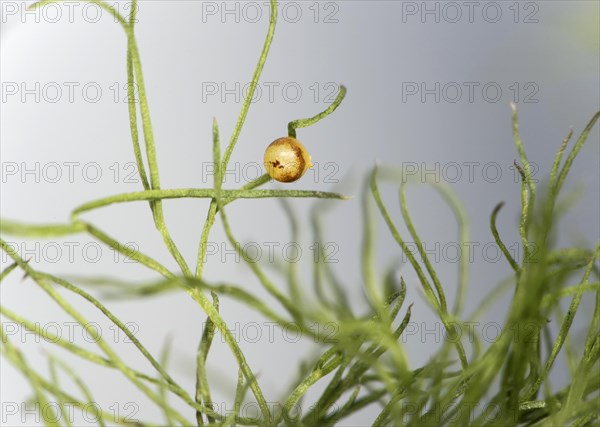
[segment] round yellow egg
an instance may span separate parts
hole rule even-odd
[[[311,158],[306,149],[300,141],[291,137],[283,137],[275,140],[267,147],[264,157],[264,164],[268,174],[274,179],[281,182],[293,182],[303,176],[307,169],[313,166],[311,162]]]

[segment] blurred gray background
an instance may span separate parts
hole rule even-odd
[[[465,206],[471,225],[471,252],[456,253],[456,227],[449,210],[429,187],[412,187],[407,191],[412,215],[452,302],[456,283],[457,258],[473,256],[465,314],[470,314],[497,282],[511,273],[507,261],[499,256],[489,229],[489,214],[499,201],[507,202],[497,222],[507,246],[518,252],[519,185],[512,161],[518,158],[512,137],[510,101],[519,107],[521,135],[538,183],[547,179],[554,155],[571,125],[576,137],[599,107],[599,3],[592,1],[407,2],[399,1],[282,1],[275,36],[257,95],[231,161],[225,187],[235,189],[259,175],[264,150],[271,141],[286,134],[288,121],[317,114],[331,102],[340,82],[349,88],[345,102],[332,116],[310,128],[297,131],[317,165],[300,180],[284,188],[335,190],[355,196],[349,201],[333,203],[324,220],[331,264],[357,313],[367,312],[360,269],[361,221],[360,190],[365,174],[377,161],[411,170],[425,166],[430,180],[449,181]],[[1,36],[1,218],[42,223],[66,223],[73,208],[89,200],[143,188],[134,173],[126,99],[126,39],[122,29],[107,12],[82,2],[49,6],[39,13],[25,13],[26,2],[2,1]],[[139,5],[137,35],[153,122],[162,188],[211,187],[211,128],[213,116],[219,121],[223,146],[228,142],[265,37],[269,16],[266,2],[141,1]],[[130,325],[138,338],[157,356],[169,335],[173,344],[170,372],[192,394],[194,384],[195,353],[205,316],[185,293],[171,294],[139,301],[107,302],[108,307]],[[224,297],[220,306],[270,402],[276,402],[295,380],[299,361],[314,353],[315,344],[309,336],[297,342],[278,329],[272,330],[263,317]],[[302,250],[298,263],[305,286],[311,289],[313,246],[309,215],[313,200],[292,200],[300,221],[303,240],[292,243],[288,221],[279,203],[271,200],[239,201],[227,208],[236,238],[260,249],[268,276],[283,287],[287,284],[268,259],[269,247],[278,258],[297,256],[283,251],[291,245]],[[7,237],[39,270],[74,275],[103,275],[141,282],[158,276],[83,235],[45,241]],[[3,326],[36,368],[46,371],[46,352],[65,357],[88,381],[98,403],[140,420],[161,419],[159,412],[116,372],[99,368],[40,342],[14,325]],[[575,164],[566,187],[580,192],[578,202],[560,223],[559,244],[593,247],[599,236],[600,154],[596,127]],[[122,242],[131,242],[176,272],[177,268],[154,227],[146,203],[107,207],[83,216]],[[14,271],[1,286],[2,305],[92,350],[83,333],[31,280],[21,281],[22,273]],[[414,275],[407,266],[401,268],[408,285],[407,302],[413,302],[413,333],[404,340],[415,369],[439,347],[444,336],[433,312],[423,301]],[[165,216],[173,237],[192,269],[208,202],[196,199],[164,202]],[[210,281],[233,281],[261,296],[265,294],[245,264],[237,262],[218,220],[211,234],[205,277]],[[37,425],[35,415],[18,412],[32,392],[26,380],[3,359],[0,363],[3,425]],[[208,361],[215,402],[223,412],[229,410],[238,373],[228,348],[218,335]],[[151,366],[91,306],[70,295],[66,295],[99,329],[127,361],[150,373]],[[406,261],[378,215],[378,273],[381,277],[388,266]],[[485,340],[494,340],[510,298],[507,294],[481,321],[475,332]],[[396,185],[381,184],[384,197],[402,233]],[[586,326],[592,305],[584,300],[574,326],[576,331]],[[364,425],[374,418],[373,409],[362,411],[342,425]],[[129,14],[131,2],[111,1],[124,14]],[[566,378],[558,373],[552,381],[558,387]],[[78,414],[80,424],[94,417]],[[10,264],[3,253],[2,268]],[[318,395],[310,392],[306,404]]]

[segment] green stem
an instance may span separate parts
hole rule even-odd
[[[276,0],[270,0],[270,18],[268,32],[257,64],[245,98],[237,121],[229,143],[225,151],[222,162],[223,170],[227,170],[230,158],[237,142],[246,118],[258,83],[267,58],[268,54],[273,38],[277,21],[277,15],[278,13]]]
[[[152,190],[128,193],[117,194],[83,204],[76,208],[71,214],[71,219],[74,221],[82,213],[103,207],[113,204],[140,201],[186,198],[214,198],[216,193],[214,189],[203,189],[189,188],[187,189],[168,189]],[[221,190],[223,202],[241,198],[242,199],[274,198],[281,197],[308,198],[315,198],[338,199],[344,200],[348,199],[346,196],[335,193],[307,190]]]
[[[497,244],[506,258],[513,269],[518,275],[521,273],[521,269],[512,256],[504,244],[499,235],[496,225],[496,219],[499,212],[504,205],[504,201],[500,203],[498,203],[492,212],[490,219],[490,227],[494,238]]]
[[[148,386],[140,381],[131,368],[129,368],[107,343],[103,340],[94,327],[91,327],[89,322],[62,297],[49,283],[48,278],[34,270],[24,261],[20,257],[13,249],[6,245],[4,240],[0,238],[0,246],[13,260],[19,264],[20,268],[26,272],[61,308],[81,325],[119,370],[149,398],[159,406],[161,401],[160,396],[156,395]],[[168,408],[174,418],[183,423],[187,422],[181,414],[172,408]]]
[[[333,102],[327,109],[313,117],[304,119],[300,119],[289,122],[288,127],[288,135],[291,137],[296,138],[296,129],[300,128],[304,128],[312,125],[323,119],[335,111],[339,106],[343,100],[346,94],[347,90],[345,86],[341,85],[336,99]]]

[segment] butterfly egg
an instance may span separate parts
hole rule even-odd
[[[291,137],[282,137],[272,142],[267,148],[264,155],[264,164],[268,174],[274,179],[281,182],[292,182],[302,177],[306,170],[313,166],[311,162],[311,158],[306,149],[300,141]]]

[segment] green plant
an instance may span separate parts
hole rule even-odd
[[[555,248],[556,219],[564,210],[559,194],[576,157],[600,115],[596,113],[563,160],[572,132],[565,138],[555,158],[546,192],[539,195],[519,133],[516,110],[513,105],[513,132],[520,163],[514,162],[522,177],[519,231],[525,257],[519,265],[504,245],[495,224],[503,203],[499,203],[489,218],[492,235],[514,271],[470,317],[463,317],[463,301],[469,276],[466,257],[460,265],[455,304],[449,309],[444,287],[428,257],[409,213],[401,171],[391,167],[376,167],[366,181],[362,197],[364,215],[362,264],[363,280],[371,312],[361,316],[349,309],[343,289],[330,266],[321,259],[314,263],[314,296],[299,286],[300,279],[295,264],[284,265],[289,293],[273,282],[259,264],[251,261],[240,249],[226,214],[226,206],[238,199],[303,197],[325,199],[345,199],[341,194],[315,191],[257,189],[271,180],[267,174],[237,190],[223,189],[223,176],[241,132],[273,38],[277,16],[277,4],[272,0],[268,33],[236,126],[222,156],[218,124],[213,121],[214,186],[209,189],[161,189],[149,110],[134,29],[135,12],[127,20],[106,3],[90,0],[111,13],[124,28],[128,42],[127,65],[130,122],[134,153],[144,191],[116,195],[84,204],[73,210],[68,224],[31,225],[3,219],[2,234],[46,239],[84,232],[163,277],[148,284],[101,282],[114,296],[124,299],[184,290],[208,316],[196,352],[196,386],[193,394],[181,387],[167,371],[168,345],[158,361],[110,309],[82,286],[96,284],[93,278],[81,279],[79,285],[36,269],[2,239],[0,245],[14,262],[0,274],[0,281],[19,267],[93,338],[101,352],[92,351],[39,328],[33,323],[1,305],[2,316],[61,348],[100,367],[119,371],[163,412],[168,425],[332,425],[371,405],[378,410],[372,425],[596,425],[600,420],[597,409],[600,399],[600,282],[590,280],[593,272],[597,280],[600,242],[593,248]],[[322,353],[306,362],[277,411],[272,410],[252,369],[219,312],[222,297],[236,299],[283,328],[292,323],[309,337],[315,334],[309,324],[335,322],[339,327],[333,340],[319,337]],[[422,367],[410,368],[400,337],[411,320],[411,304],[403,310],[408,287],[392,268],[383,280],[375,270],[376,255],[374,241],[375,207],[414,270],[425,297],[444,325],[448,340]],[[156,227],[181,271],[176,274],[141,251],[134,251],[79,216],[83,213],[113,204],[147,200]],[[55,356],[49,356],[50,379],[29,364],[23,353],[2,329],[2,355],[28,378],[34,393],[33,400],[43,405],[54,398],[63,412],[67,401],[83,407],[94,397],[79,374]],[[203,273],[209,234],[218,214],[229,240],[269,294],[282,306],[275,309],[241,285],[206,282]],[[211,199],[200,240],[195,271],[189,267],[170,235],[162,211],[162,200],[193,197]],[[232,407],[238,412],[227,416],[213,410],[210,385],[206,374],[211,345],[216,333],[222,334],[238,364],[237,387]],[[152,368],[152,375],[127,364],[58,289],[66,290],[91,303],[132,341]],[[469,353],[456,329],[477,318],[499,294],[513,287],[514,293],[499,339],[486,348],[477,340]],[[568,346],[571,327],[582,297],[587,291],[596,298],[583,352],[567,351],[565,357],[574,370],[569,386],[555,391],[547,381],[562,348]],[[398,184],[401,215],[423,263],[408,248],[379,192],[381,179]],[[433,185],[457,217],[459,242],[468,241],[468,223],[460,203],[447,185]],[[345,96],[345,87],[327,110],[311,118],[289,122],[288,135],[296,138],[296,129],[312,125],[336,110]],[[301,417],[294,416],[311,388],[321,382],[326,386],[315,402]],[[239,416],[239,409],[250,392],[262,413],[257,417]],[[324,242],[320,219],[323,206],[316,202],[311,221],[317,242]],[[147,171],[138,132],[134,83],[138,86]],[[80,388],[80,396],[75,396],[61,388],[59,370],[69,376]],[[105,410],[100,421],[127,424],[131,421]],[[284,207],[296,238],[298,222],[288,205]],[[176,397],[186,404],[187,412],[178,411],[166,397]],[[547,322],[549,318],[559,319],[561,327],[554,338]],[[54,426],[57,414],[42,412],[46,424]],[[562,316],[560,302],[571,296],[568,312]],[[473,408],[483,402],[490,413]],[[31,7],[41,7],[53,1],[42,1]],[[535,241],[535,260],[529,251]],[[144,419],[136,424],[149,425],[154,423]],[[523,339],[523,331],[529,331],[528,339]]]

